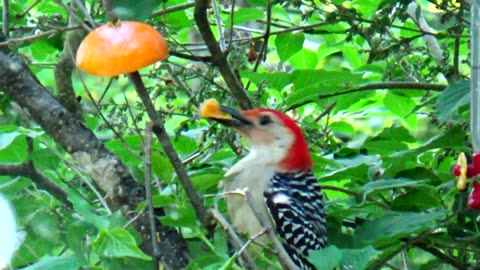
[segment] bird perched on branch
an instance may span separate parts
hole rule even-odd
[[[250,148],[249,154],[242,159],[226,172],[224,184],[224,192],[229,192],[247,189],[254,197],[256,204],[260,206],[259,210],[271,217],[277,233],[283,240],[283,245],[293,262],[301,269],[315,269],[313,265],[307,260],[309,251],[324,248],[327,242],[326,223],[324,208],[323,196],[318,183],[311,171],[312,161],[308,146],[301,129],[292,119],[283,113],[275,110],[262,108],[243,111],[238,111],[229,107],[220,105],[214,100],[207,100],[200,108],[200,116],[214,120],[228,127],[234,128],[238,133],[247,138]],[[226,195],[227,208],[232,220],[232,224],[241,232],[252,236],[258,233],[263,229],[245,199],[237,195]],[[268,238],[262,237],[259,242],[266,242]]]

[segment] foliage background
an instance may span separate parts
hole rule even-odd
[[[165,129],[191,183],[206,207],[225,212],[224,202],[214,195],[225,171],[249,149],[231,132],[197,117],[196,108],[206,98],[216,98],[225,104],[243,107],[269,107],[284,111],[296,119],[305,131],[315,162],[314,170],[327,196],[326,206],[330,247],[311,256],[321,269],[330,269],[338,265],[349,266],[353,269],[478,269],[479,245],[478,213],[465,207],[468,191],[457,191],[451,169],[459,152],[471,152],[469,132],[469,4],[463,1],[400,1],[378,0],[330,1],[219,1],[207,9],[208,24],[201,24],[197,12],[209,4],[202,0],[135,1],[119,0],[112,3],[111,12],[122,19],[145,21],[155,26],[167,39],[172,53],[167,60],[140,71],[154,106],[164,120]],[[227,244],[228,234],[219,226],[213,228],[198,216],[198,206],[192,207],[190,194],[178,177],[178,167],[155,137],[149,144],[150,130],[145,128],[149,119],[136,91],[126,76],[111,78],[93,77],[73,69],[73,56],[76,47],[93,23],[104,24],[108,18],[103,4],[94,0],[79,1],[3,0],[2,12],[3,40],[0,44],[2,56],[24,61],[35,77],[125,165],[129,174],[141,183],[152,182],[152,199],[159,222],[183,237],[178,239],[189,269],[239,268],[232,247]],[[136,213],[144,213],[144,201],[124,204],[109,199],[92,172],[42,126],[33,121],[29,109],[7,91],[11,86],[0,84],[0,140],[0,192],[11,200],[25,238],[12,262],[12,268],[41,269],[124,269],[128,266],[148,270],[160,259],[166,269],[175,267],[147,248],[150,240],[134,228]],[[281,267],[270,251],[257,251],[256,261],[260,269]],[[219,46],[205,46],[206,30],[211,29]],[[167,254],[174,246],[161,247],[160,253]],[[120,211],[127,204],[130,211]]]

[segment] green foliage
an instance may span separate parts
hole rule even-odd
[[[248,0],[249,7],[237,1],[234,8],[227,2],[217,1],[218,13],[208,9],[208,20],[215,37],[226,42],[229,67],[238,75],[255,107],[267,107],[285,111],[301,125],[310,146],[315,164],[313,170],[325,192],[329,247],[310,253],[310,261],[320,269],[347,267],[351,269],[476,269],[480,264],[478,213],[466,207],[467,192],[457,192],[451,170],[460,151],[470,153],[469,114],[470,86],[468,3],[419,1],[415,20],[407,15],[407,2],[371,0],[339,1],[272,1],[271,14],[267,12],[268,0]],[[92,179],[92,174],[63,149],[3,92],[0,85],[0,190],[14,205],[20,229],[26,236],[12,261],[12,268],[34,269],[152,269],[153,257],[141,250],[141,244],[149,245],[150,239],[142,239],[129,220],[147,208],[143,201],[126,219],[120,209],[109,209],[109,199]],[[246,144],[227,130],[196,117],[198,104],[208,98],[215,98],[225,105],[238,105],[218,69],[218,61],[211,63],[195,22],[192,1],[176,0],[123,1],[112,1],[114,14],[121,19],[144,21],[154,26],[166,37],[172,53],[168,59],[143,70],[141,74],[157,111],[165,118],[165,127],[196,191],[203,198],[206,208],[215,208],[228,217],[224,200],[217,195],[224,173],[248,151]],[[152,145],[147,150],[145,126],[149,119],[133,87],[126,77],[98,78],[76,71],[71,76],[75,95],[81,98],[83,120],[76,124],[87,126],[128,169],[139,182],[151,181],[153,206],[162,209],[156,220],[180,233],[186,242],[192,259],[187,269],[240,269],[238,255],[228,242],[229,235],[218,225],[211,234],[200,223],[170,160],[154,136]],[[9,16],[9,48],[26,62],[40,82],[58,97],[54,73],[60,54],[65,53],[68,11],[53,1],[9,0]],[[5,169],[28,163],[66,193],[65,201],[40,183],[37,176]],[[278,260],[270,250],[251,245],[260,269],[279,269]],[[105,9],[96,1],[86,0],[90,18],[99,24],[107,21]],[[438,42],[445,59],[435,59],[424,39],[426,31]],[[151,150],[151,179],[146,178],[145,152]],[[427,31],[415,22],[422,16],[432,29]],[[89,19],[80,11],[77,15],[85,23]]]

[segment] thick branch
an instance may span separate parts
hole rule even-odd
[[[230,67],[224,54],[220,48],[211,30],[207,16],[208,0],[195,0],[195,6],[194,17],[198,28],[209,50],[212,57],[212,64],[218,67],[221,74],[232,94],[239,104],[242,109],[252,109],[252,103],[241,83]]]
[[[25,68],[20,62],[0,52],[0,84],[5,92],[23,108],[29,112],[33,120],[37,122],[49,135],[71,155],[92,178],[99,187],[107,194],[110,201],[114,207],[122,209],[126,215],[134,213],[139,203],[145,201],[145,190],[128,171],[128,169],[116,156],[112,154],[94,134],[83,125],[82,121],[63,107],[36,79],[32,74],[30,70]],[[164,226],[156,220],[157,231],[161,234],[157,238],[161,253],[161,260],[168,269],[180,269],[187,265],[189,258],[188,250],[183,239],[175,229]],[[135,223],[136,228],[142,235],[143,239],[149,239],[150,235],[148,219],[148,215],[142,215]],[[147,253],[153,254],[151,246],[145,243],[143,247]]]
[[[26,177],[30,179],[36,183],[37,187],[46,191],[58,200],[68,207],[72,207],[71,201],[68,201],[66,191],[46,176],[35,167],[32,162],[27,162],[22,164],[0,165],[0,175],[19,176]]]
[[[79,45],[85,34],[83,30],[79,29],[67,32],[64,44],[64,49],[55,67],[55,80],[59,101],[71,112],[78,115],[81,115],[81,108],[80,104],[76,99],[76,95],[73,86],[71,76],[72,78],[72,73],[75,67],[73,60],[75,57],[75,53],[78,49]],[[69,14],[68,25],[71,26],[79,23],[73,14]],[[75,10],[80,9],[75,4],[71,4],[72,9]]]

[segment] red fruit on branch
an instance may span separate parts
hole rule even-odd
[[[472,189],[468,197],[468,207],[472,209],[479,210],[480,210],[480,183],[476,181],[473,183]]]
[[[478,172],[480,168],[480,167],[475,167],[475,165],[473,164],[468,164],[467,167],[467,178],[470,178],[478,174]]]
[[[474,153],[472,159],[472,163],[477,172],[480,172],[480,153],[476,152],[478,153]]]

